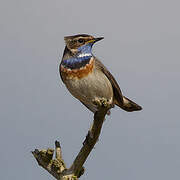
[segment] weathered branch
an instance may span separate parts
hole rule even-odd
[[[104,120],[105,116],[110,108],[112,107],[106,99],[99,99],[94,101],[94,103],[99,106],[99,110],[94,114],[94,120],[91,129],[89,130],[85,140],[83,143],[83,146],[69,169],[67,169],[64,162],[62,158],[62,154],[60,144],[57,140],[55,143],[55,152],[56,156],[54,160],[53,157],[54,150],[53,149],[41,150],[40,151],[37,149],[34,151],[32,153],[36,159],[39,165],[43,167],[45,169],[58,180],[74,180],[79,178],[84,172],[84,170],[83,165],[87,158],[90,153],[91,152],[99,137]]]

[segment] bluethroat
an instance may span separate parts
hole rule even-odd
[[[109,101],[112,106],[116,105],[126,111],[130,112],[134,111],[138,111],[143,108],[131,100],[124,96],[123,96],[119,86],[115,79],[112,75],[107,69],[92,53],[92,46],[98,41],[102,40],[103,37],[96,38],[90,35],[84,34],[78,34],[80,35],[68,36],[64,37],[65,43],[66,44],[62,60],[59,67],[60,73],[61,78],[64,83],[71,94],[76,98],[90,110],[94,113],[98,110],[98,106],[93,102],[97,99],[105,99]]]

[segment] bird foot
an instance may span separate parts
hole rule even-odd
[[[96,98],[93,100],[93,104],[99,107],[110,108],[112,107],[112,104],[108,99],[104,98]]]

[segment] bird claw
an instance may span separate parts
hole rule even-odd
[[[112,107],[112,105],[108,99],[104,98],[96,98],[93,100],[93,104],[99,107],[110,108]]]

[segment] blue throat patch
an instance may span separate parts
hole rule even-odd
[[[87,44],[78,48],[78,52],[76,56],[68,59],[64,59],[62,62],[62,65],[67,68],[74,69],[78,69],[85,66],[87,64],[88,64],[92,56],[92,51],[91,53],[92,47],[92,43],[88,43],[90,44]]]
[[[87,64],[88,64],[92,56],[86,56],[82,57],[74,57],[69,59],[63,60],[62,65],[67,68],[74,69],[78,69],[85,66]]]

